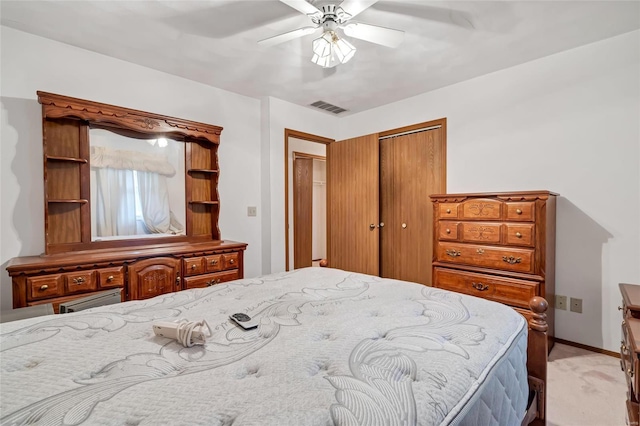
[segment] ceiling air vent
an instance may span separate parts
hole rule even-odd
[[[348,111],[346,109],[333,105],[323,101],[317,101],[311,104],[310,105],[310,106],[330,112],[335,114],[339,114],[343,112]]]

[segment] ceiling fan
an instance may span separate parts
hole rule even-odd
[[[321,1],[320,9],[312,4],[304,0],[279,0],[283,3],[308,16],[314,25],[301,28],[261,40],[257,43],[266,46],[272,46],[314,33],[322,28],[322,35],[314,40],[312,44],[313,55],[311,61],[325,68],[330,68],[348,61],[354,56],[356,49],[349,41],[339,35],[338,30],[342,30],[347,36],[392,48],[396,47],[403,41],[404,31],[374,25],[350,21],[357,15],[377,2],[379,0],[333,0]]]

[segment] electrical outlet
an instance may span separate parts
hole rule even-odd
[[[257,216],[257,207],[256,207],[251,206],[247,208],[247,213],[249,217],[253,217]]]
[[[570,298],[570,310],[571,312],[582,313],[582,299],[574,298]]]
[[[555,308],[561,310],[566,310],[567,308],[567,296],[556,295],[555,298]]]

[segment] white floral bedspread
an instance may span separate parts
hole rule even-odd
[[[518,413],[524,414],[527,394],[525,355],[514,355],[513,347],[526,345],[526,322],[512,309],[497,303],[420,285],[326,268],[306,269],[243,280],[75,313],[42,317],[0,325],[0,424],[93,425],[427,425],[481,422],[483,406],[506,404],[513,412],[502,419],[492,414],[492,424],[509,424]],[[172,321],[184,318],[193,321],[206,320],[215,332],[206,345],[188,348],[153,334],[152,325],[155,320]],[[504,376],[500,381],[520,380],[514,395],[492,396],[496,402],[481,403],[480,394],[498,371]],[[258,329],[246,332],[231,323],[227,316],[240,311],[260,320]],[[511,357],[510,367],[501,367]]]

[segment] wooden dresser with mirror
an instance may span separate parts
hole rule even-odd
[[[520,192],[451,194],[431,195],[434,211],[433,286],[488,299],[509,305],[529,320],[534,316],[528,304],[532,297],[540,296],[548,300],[554,300],[555,290],[555,223],[557,194],[547,191],[524,191]],[[549,350],[553,347],[554,325],[554,309],[548,309],[547,314]]]
[[[218,189],[219,165],[217,152],[220,141],[221,127],[100,103],[37,91],[42,110],[44,178],[45,253],[38,256],[17,257],[8,261],[7,270],[12,279],[13,308],[52,303],[57,313],[59,304],[106,289],[121,287],[123,301],[149,298],[161,294],[243,278],[243,255],[247,244],[222,240],[218,223],[220,208]]]

